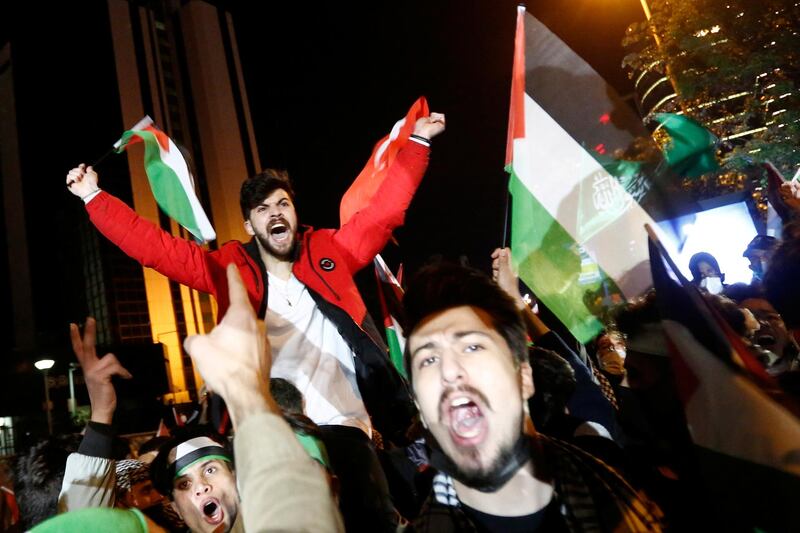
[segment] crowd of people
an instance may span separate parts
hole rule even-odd
[[[707,300],[752,350],[768,374],[779,380],[793,394],[800,394],[800,390],[794,384],[800,371],[800,350],[797,343],[797,326],[793,312],[795,295],[785,291],[793,289],[790,277],[794,268],[791,264],[792,246],[798,244],[791,236],[795,224],[788,224],[787,229],[787,239],[782,242],[772,236],[758,235],[753,238],[743,253],[753,274],[750,283],[725,284],[725,275],[714,256],[706,252],[699,252],[691,257],[689,265],[693,283],[702,289]]]
[[[166,233],[100,187],[97,172],[82,164],[67,173],[67,188],[84,201],[90,219],[100,232],[138,262],[196,290],[212,294],[218,302],[220,322],[210,333],[188,337],[183,345],[201,376],[231,424],[188,424],[136,446],[119,450],[113,420],[118,397],[112,379],[131,377],[114,355],[96,353],[94,320],[69,325],[73,350],[84,373],[92,416],[82,434],[48,439],[19,457],[14,478],[18,511],[4,527],[21,531],[314,531],[687,531],[714,525],[717,519],[694,480],[691,440],[677,395],[667,345],[658,328],[660,319],[655,291],[620,307],[593,341],[579,345],[556,322],[536,314],[522,296],[507,247],[492,252],[492,274],[441,261],[425,266],[410,279],[404,297],[405,377],[393,367],[352,276],[372,261],[400,224],[424,174],[433,139],[445,129],[445,115],[434,113],[420,120],[369,204],[338,229],[315,229],[299,224],[292,185],[285,173],[268,170],[244,181],[241,190],[242,217],[251,242],[228,242],[213,251]],[[726,285],[721,267],[710,253],[691,258],[692,281],[788,394],[798,394],[800,310],[800,233],[788,219],[784,241],[759,235],[744,252],[753,270],[753,283]],[[800,195],[789,183],[784,194],[788,204]]]

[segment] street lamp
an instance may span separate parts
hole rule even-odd
[[[48,371],[55,365],[55,361],[51,359],[45,359],[34,362],[34,365],[37,369],[43,372],[45,392],[46,409],[48,428],[48,434],[52,435],[53,431],[52,418],[50,406],[50,402],[48,378]]]
[[[69,386],[70,396],[68,400],[68,409],[72,417],[74,418],[76,414],[77,406],[75,395],[74,384],[74,380],[73,373],[80,366],[76,363],[72,362],[70,364],[68,378],[69,376]]]

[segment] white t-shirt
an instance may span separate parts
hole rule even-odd
[[[309,293],[306,286],[293,275],[286,282],[268,272],[268,307],[266,317],[268,337],[272,350],[272,365],[271,376],[285,379],[293,383],[305,396],[306,415],[319,425],[342,425],[360,428],[371,437],[371,424],[358,387],[354,366],[354,353],[339,332],[337,326],[324,316]]]

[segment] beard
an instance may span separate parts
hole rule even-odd
[[[295,259],[298,246],[298,239],[293,234],[290,246],[287,250],[283,251],[276,249],[270,241],[269,239],[269,235],[261,234],[260,232],[255,235],[257,240],[263,248],[268,253],[277,259],[283,261],[292,261]]]
[[[429,430],[426,439],[429,443],[432,450],[430,462],[436,469],[444,472],[465,485],[483,492],[494,492],[500,488],[530,459],[529,438],[523,433],[515,434],[500,443],[499,448],[494,458],[486,465],[480,465],[480,453],[477,447],[461,448],[455,453],[456,459],[451,458]],[[521,428],[522,415],[512,427]]]
[[[452,471],[448,472],[451,476],[467,486],[475,488],[486,486],[493,486],[496,482],[501,472],[505,471],[507,466],[512,460],[514,456],[513,451],[514,447],[513,443],[506,443],[499,451],[496,457],[489,465],[477,467],[475,466],[462,465],[454,461],[450,461]],[[466,453],[478,455],[476,450],[472,450]]]

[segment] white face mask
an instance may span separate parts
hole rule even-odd
[[[723,288],[722,281],[720,277],[706,277],[701,280],[700,286],[706,289],[709,293],[714,294],[719,294],[723,292]]]

